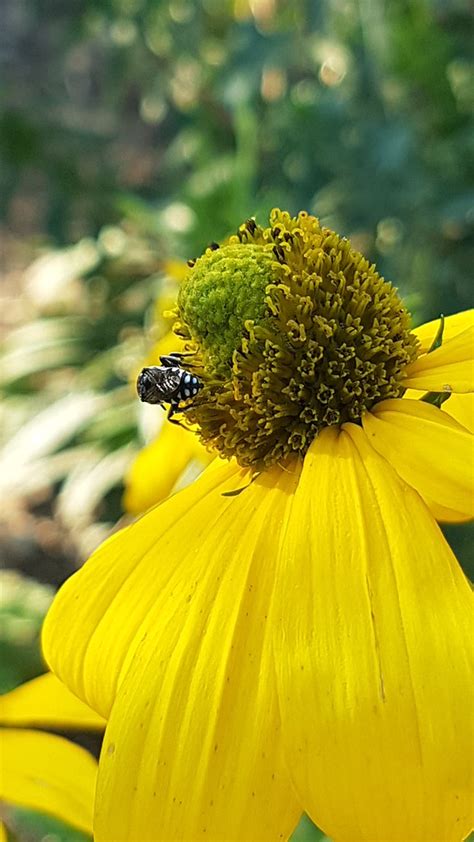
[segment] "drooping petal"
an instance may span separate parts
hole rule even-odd
[[[234,498],[221,495],[248,485],[249,473],[228,465],[212,466],[196,483],[152,511],[102,547],[60,593],[45,626],[45,649],[51,663],[90,699],[111,710],[101,758],[95,832],[97,840],[166,840],[183,839],[270,840],[288,836],[302,813],[283,765],[279,718],[267,621],[274,583],[273,562],[297,475],[278,469],[265,473]]]
[[[426,497],[425,501],[429,508],[434,518],[441,523],[448,523],[459,524],[468,522],[472,520],[472,516],[455,510],[444,507]]]
[[[381,402],[370,412],[365,413],[362,420],[363,426],[372,446],[387,459],[401,477],[421,494],[424,499],[432,501],[443,508],[453,510],[469,518],[474,516],[474,441],[472,435],[448,414],[430,404],[421,401],[391,399]]]
[[[474,393],[466,393],[464,394],[453,394],[441,406],[442,411],[448,414],[465,427],[469,432],[474,433]],[[424,498],[436,520],[443,523],[462,523],[470,520],[472,515],[457,511],[442,506],[434,502],[425,496]],[[403,396],[403,400],[420,400],[420,392],[413,389],[408,389]]]
[[[127,652],[133,655],[137,645],[131,646],[140,629],[143,617],[154,603],[155,597],[141,573],[149,562],[149,556],[155,552],[157,538],[165,534],[179,553],[188,536],[187,513],[196,506],[206,508],[205,516],[192,537],[199,541],[209,529],[209,500],[222,504],[232,498],[221,497],[222,491],[246,486],[250,475],[230,464],[223,465],[217,459],[198,480],[182,492],[149,512],[132,525],[110,536],[79,571],[66,581],[56,596],[43,624],[42,635],[43,650],[47,662],[73,693],[105,718],[109,715],[123,668],[128,665]],[[151,562],[150,582],[154,583],[158,575],[167,575],[166,557]],[[135,578],[143,589],[138,600],[135,595]],[[110,627],[110,606],[113,600],[114,629]]]
[[[9,803],[49,814],[85,832],[92,833],[92,824],[97,764],[89,753],[75,744],[61,737],[37,731],[9,729],[0,729],[0,798]]]
[[[458,334],[463,332],[474,324],[474,308],[448,316],[444,317],[443,343],[448,341]],[[420,342],[422,353],[427,353],[431,347],[437,335],[440,325],[440,317],[429,322],[423,324],[412,331],[416,335]]]
[[[464,393],[474,391],[474,325],[459,333],[431,353],[420,356],[406,368],[406,378],[403,382],[404,386],[423,391],[448,392],[457,392]]]
[[[185,471],[194,464],[194,477],[209,463],[211,457],[193,433],[173,424],[165,423],[154,441],[140,451],[132,464],[125,481],[124,508],[133,514],[139,514],[166,498],[170,494]]]
[[[0,697],[0,725],[52,727],[59,729],[103,730],[105,726],[105,720],[71,693],[63,683],[52,673],[47,673],[16,688],[12,691]]]
[[[4,823],[0,820],[0,842],[8,842],[7,837],[6,831]]]
[[[160,355],[167,355],[173,352],[180,352],[185,350],[183,340],[176,335],[172,330],[170,330],[154,344],[145,358],[142,362],[141,367],[151,365],[160,365]],[[160,304],[160,312],[162,315],[163,308],[162,304]],[[169,306],[173,306],[170,300]],[[136,373],[138,374],[138,369]]]
[[[189,266],[185,261],[173,260],[172,259],[165,261],[163,267],[163,271],[172,278],[180,284],[189,273]],[[165,305],[160,297],[156,303],[160,307],[156,316],[162,316],[162,311]],[[174,306],[175,297],[173,297],[170,307]]]
[[[472,740],[473,665],[472,660],[472,593],[462,572],[420,496],[399,479],[389,464],[372,449],[362,428],[347,424],[346,431],[324,430],[306,456],[276,572],[278,591],[274,605],[275,658],[284,739],[295,786],[306,811],[329,836],[339,842],[389,841],[446,842],[463,839],[471,828]]]
[[[453,394],[446,402],[442,404],[442,409],[472,433],[474,433],[474,392],[467,394]]]

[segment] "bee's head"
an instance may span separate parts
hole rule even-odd
[[[157,384],[150,368],[143,368],[137,379],[137,392],[141,401],[149,403],[156,403],[160,402],[160,397],[157,388]]]

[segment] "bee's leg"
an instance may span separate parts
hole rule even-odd
[[[184,412],[192,407],[188,406],[180,409],[178,404],[171,403],[167,415],[167,420],[174,424],[179,426],[186,430],[190,431],[188,427],[185,426],[182,422],[178,420],[173,417],[177,412]]]
[[[179,365],[180,360],[185,357],[194,356],[194,352],[172,352],[167,355],[161,355],[160,360],[161,364],[165,366],[174,366]]]
[[[172,353],[168,355],[161,355],[159,359],[163,366],[168,367],[178,366],[181,358],[181,354],[177,353]]]
[[[176,425],[183,427],[185,429],[184,425],[178,420],[173,417],[177,412],[182,412],[183,410],[179,408],[179,403],[171,403],[168,410],[167,416],[167,420]]]
[[[176,404],[171,403],[167,412],[167,420],[175,424],[180,425],[179,421],[173,418],[173,416],[177,411],[178,408]]]

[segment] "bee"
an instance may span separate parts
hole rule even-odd
[[[165,356],[160,356],[161,366],[152,366],[142,369],[137,380],[137,391],[141,401],[162,406],[166,403],[170,404],[166,418],[173,423],[180,424],[172,418],[176,412],[181,411],[179,407],[180,403],[194,397],[202,387],[201,381],[193,374],[181,367],[183,354],[175,352]]]

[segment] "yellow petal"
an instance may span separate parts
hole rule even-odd
[[[172,330],[169,330],[152,345],[145,358],[135,364],[130,373],[130,384],[134,390],[138,375],[144,366],[155,365],[159,365],[159,361],[160,355],[166,355],[172,352],[179,352],[184,351],[184,341],[175,335]],[[165,304],[159,300],[156,304],[159,304],[159,312],[157,316],[162,314]],[[169,306],[176,297],[173,293],[173,299],[168,302]]]
[[[448,341],[474,324],[474,309],[464,311],[448,316],[444,318],[443,342]],[[412,331],[419,339],[422,353],[427,353],[432,345],[440,326],[440,318],[437,318],[416,328]]]
[[[124,655],[131,647],[143,617],[154,598],[149,593],[144,604],[132,602],[130,597],[134,584],[133,576],[139,577],[148,560],[147,554],[154,552],[157,536],[167,533],[179,552],[189,529],[183,529],[188,511],[207,497],[220,503],[232,498],[221,497],[222,487],[231,489],[245,486],[249,480],[249,473],[227,463],[223,465],[218,459],[216,468],[213,463],[195,483],[149,512],[132,525],[111,535],[98,549],[81,569],[66,581],[56,596],[43,624],[42,637],[44,655],[49,665],[74,694],[107,719],[116,693],[121,671],[124,666]],[[116,625],[111,633],[107,612],[113,598]],[[151,581],[158,575],[166,557],[152,564]],[[207,512],[197,532],[203,537],[210,525]],[[100,631],[107,635],[107,646],[97,631],[101,623]],[[139,534],[139,546],[136,538]]]
[[[97,764],[88,752],[66,739],[46,733],[26,730],[0,729],[0,752],[2,760],[0,767],[0,798],[11,804],[25,807],[47,813],[83,831],[91,833]]]
[[[187,263],[182,261],[169,259],[171,260],[166,260],[163,266],[163,271],[172,278],[180,284],[189,273],[190,269]]]
[[[0,842],[8,842],[7,837],[6,829],[4,824],[0,819]]]
[[[430,404],[420,401],[390,399],[380,403],[370,412],[365,413],[362,420],[363,426],[372,446],[387,459],[402,478],[425,498],[446,509],[450,509],[469,517],[474,516],[474,441],[472,435],[448,414]]]
[[[139,514],[167,497],[172,491],[184,473],[188,469],[194,474],[190,479],[195,477],[209,462],[212,457],[199,442],[195,434],[176,425],[165,422],[156,439],[138,454],[125,480],[124,508],[133,514]]]
[[[249,473],[223,464],[212,466],[196,483],[153,510],[98,551],[60,593],[45,626],[45,648],[50,661],[96,702],[112,705],[101,759],[95,832],[97,840],[207,839],[268,840],[289,836],[302,811],[293,794],[283,762],[278,711],[267,619],[274,581],[274,565],[279,525],[284,523],[296,476],[278,468],[257,479],[236,497],[221,496],[248,484]]]
[[[452,394],[449,399],[442,404],[442,409],[472,433],[474,433],[474,392],[467,394]]]
[[[452,394],[447,401],[443,403],[441,409],[456,420],[472,433],[474,433],[474,393],[468,393],[466,394]],[[456,511],[439,505],[435,503],[426,496],[425,501],[428,505],[433,515],[439,522],[446,523],[461,523],[471,520],[471,515]],[[420,392],[413,389],[408,389],[403,396],[403,399],[420,400]]]
[[[473,325],[444,343],[433,352],[421,356],[405,369],[406,378],[403,382],[404,386],[423,391],[450,392],[474,392],[474,326]]]
[[[151,365],[159,365],[160,355],[167,355],[173,352],[181,352],[185,350],[185,342],[180,338],[171,330],[170,330],[156,342],[154,344],[148,353],[140,368],[137,372],[144,366]]]
[[[434,518],[441,523],[450,523],[457,524],[469,522],[472,518],[471,515],[456,511],[442,506],[434,502],[427,497],[424,497],[425,501],[429,508]]]
[[[463,839],[471,827],[472,793],[472,713],[474,668],[472,662],[472,595],[466,579],[421,498],[397,477],[391,466],[371,448],[361,427],[347,425],[346,431],[324,430],[306,456],[276,574],[280,593],[275,598],[275,659],[284,739],[295,786],[305,809],[328,836],[341,842],[387,841],[450,842]]]
[[[105,720],[71,693],[59,679],[51,673],[47,673],[18,687],[12,691],[0,697],[0,724],[21,726],[32,725],[62,729],[101,730],[105,728]]]

